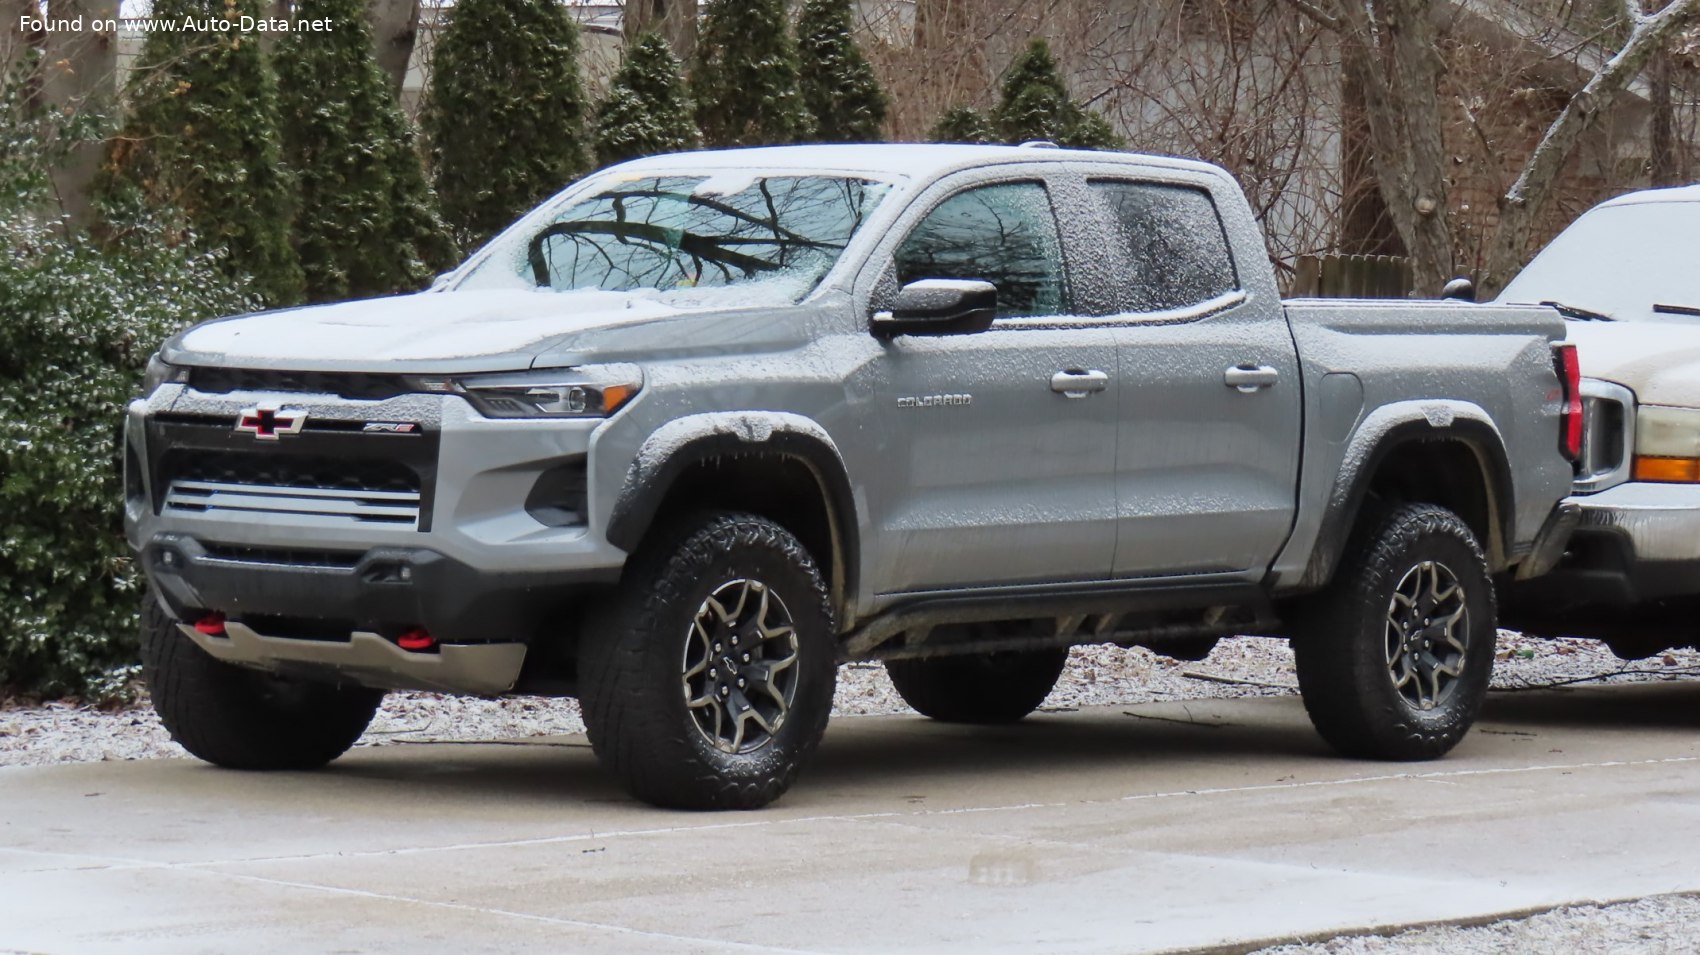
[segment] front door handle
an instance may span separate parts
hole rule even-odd
[[[1259,366],[1243,363],[1226,369],[1224,376],[1224,382],[1227,386],[1232,387],[1243,393],[1252,393],[1277,383],[1279,376],[1278,370],[1270,366]]]
[[[1103,371],[1071,369],[1058,372],[1052,376],[1050,384],[1051,390],[1072,399],[1086,398],[1089,394],[1106,390],[1110,377]]]

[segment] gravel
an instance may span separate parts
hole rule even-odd
[[[1074,648],[1063,676],[1043,708],[1049,710],[1194,699],[1295,694],[1292,653],[1283,641],[1255,638],[1223,639],[1205,661],[1185,664],[1145,650],[1100,646]],[[0,706],[0,767],[111,760],[187,757],[160,725],[144,697],[136,705],[111,711],[65,703]],[[522,697],[489,700],[413,692],[390,693],[360,745],[445,741],[508,741],[584,732],[577,701]],[[1692,678],[1700,674],[1700,652],[1685,649],[1630,663],[1618,660],[1598,642],[1578,639],[1534,639],[1502,631],[1494,687],[1515,690],[1590,681],[1617,682]],[[879,664],[851,664],[840,669],[834,715],[898,714],[907,711]]]
[[[1381,936],[1348,936],[1311,944],[1285,945],[1261,950],[1254,955],[1379,955],[1396,952],[1402,955],[1524,955],[1531,952],[1564,953],[1571,955],[1691,955],[1697,948],[1696,922],[1700,922],[1700,899],[1687,896],[1666,896],[1613,905],[1568,907],[1526,918],[1504,920],[1476,927],[1436,926]]]

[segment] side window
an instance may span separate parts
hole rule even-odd
[[[1113,253],[1119,256],[1118,268],[1128,269],[1121,287],[1122,308],[1131,312],[1151,312],[1192,307],[1237,289],[1238,280],[1224,229],[1209,193],[1192,187],[1109,180],[1092,180],[1089,187],[1107,206],[1115,228],[1110,238]]]
[[[1064,314],[1067,309],[1060,240],[1046,190],[1040,183],[1011,183],[974,188],[951,197],[928,214],[903,241],[896,254],[896,271],[900,285],[926,278],[981,279],[996,285],[999,295],[999,317],[1046,316]]]

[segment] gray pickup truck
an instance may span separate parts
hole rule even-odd
[[[790,786],[824,733],[839,662],[882,659],[903,699],[930,718],[977,723],[1019,720],[1043,702],[1073,645],[1112,642],[1196,659],[1225,633],[1291,637],[1306,707],[1325,740],[1350,757],[1421,760],[1450,750],[1478,714],[1493,666],[1497,581],[1537,573],[1557,558],[1577,515],[1558,505],[1570,488],[1578,386],[1558,315],[1546,308],[1403,302],[1282,302],[1251,209],[1228,174],[1198,162],[1044,147],[887,146],[773,148],[651,157],[590,175],[528,215],[424,294],[227,318],[196,326],[163,345],[127,418],[126,531],[152,586],[144,609],[143,656],[153,702],[173,736],[196,756],[234,768],[314,767],[336,758],[361,736],[386,688],[578,696],[596,754],[633,794],[662,806],[760,807]]]

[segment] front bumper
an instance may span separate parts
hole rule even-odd
[[[331,675],[371,685],[491,693],[510,688],[526,647],[546,638],[545,655],[570,652],[572,611],[589,593],[617,580],[626,555],[607,541],[593,513],[588,465],[600,420],[486,420],[456,395],[411,395],[363,401],[325,394],[242,391],[210,395],[173,383],[130,405],[125,432],[125,531],[164,607],[185,624],[217,612],[229,622],[229,639],[192,635],[209,653],[235,663],[313,675]],[[264,441],[236,426],[252,406],[278,402],[307,420],[304,428]],[[438,642],[428,652],[404,652],[393,640],[415,627],[427,630]],[[397,434],[393,422],[412,426]]]
[[[1582,519],[1577,533],[1620,535],[1630,545],[1634,561],[1649,563],[1700,561],[1700,486],[1694,485],[1629,482],[1598,493],[1570,498],[1582,507]]]
[[[473,645],[443,645],[430,652],[407,652],[377,633],[356,631],[345,641],[320,641],[268,636],[245,624],[229,623],[221,635],[206,634],[187,624],[179,629],[209,654],[225,662],[310,678],[330,675],[372,687],[386,689],[417,689],[490,696],[510,691],[519,679],[528,648],[522,643],[496,643]]]
[[[1700,486],[1630,482],[1594,494],[1578,495],[1566,500],[1581,506],[1580,520],[1555,568],[1543,576],[1517,583],[1509,592],[1504,615],[1507,625],[1546,633],[1604,635],[1657,627],[1693,633],[1694,612],[1700,609]]]
[[[159,532],[141,549],[141,563],[167,609],[179,620],[192,621],[213,611],[232,619],[308,632],[311,637],[342,636],[359,629],[391,634],[421,626],[444,643],[527,641],[550,610],[571,602],[582,591],[617,580],[618,569],[550,570],[536,572],[486,571],[425,548],[377,547],[358,554],[321,553],[209,544],[187,534]]]
[[[178,385],[165,385],[152,398],[131,403],[126,422],[125,531],[131,548],[140,551],[158,532],[182,534],[223,545],[362,552],[375,547],[425,548],[485,572],[582,571],[622,567],[627,554],[606,541],[596,502],[607,496],[588,464],[601,420],[485,419],[456,395],[409,395],[382,401],[355,401],[326,396],[257,392],[205,395]],[[419,474],[411,495],[420,513],[415,520],[378,520],[361,495],[395,496],[382,482],[367,483],[368,491],[338,492],[328,506],[312,506],[311,499],[278,495],[278,488],[258,488],[243,501],[241,482],[330,478],[329,484],[354,475],[336,470],[359,454],[362,470],[377,464],[405,465]],[[306,412],[311,423],[300,435],[262,442],[232,429],[244,409],[269,399]],[[580,519],[542,520],[527,504],[552,472],[576,465],[584,476]],[[160,464],[174,453],[194,463],[199,455],[220,463],[236,454],[254,463],[245,474],[190,474],[189,484],[222,489],[198,496],[183,495],[180,474]],[[412,439],[358,433],[366,422],[417,422],[424,430]]]

